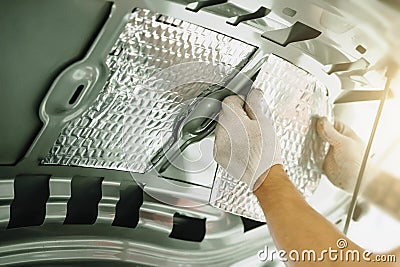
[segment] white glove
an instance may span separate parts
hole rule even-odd
[[[243,99],[238,96],[230,96],[224,99],[219,117],[219,122],[215,131],[214,156],[215,160],[233,177],[246,183],[251,191],[256,190],[258,186],[262,183],[263,179],[258,179],[263,174],[272,166],[276,164],[282,164],[279,145],[277,141],[270,113],[263,97],[263,92],[257,89],[252,89],[248,96],[246,106]]]
[[[323,164],[323,169],[329,180],[338,187],[348,192],[353,192],[361,165],[363,156],[365,152],[365,146],[363,141],[359,138],[355,132],[341,122],[335,121],[334,126],[325,118],[319,118],[317,125],[317,131],[321,138],[330,144],[328,152]],[[374,168],[367,164],[362,183],[363,187],[368,184],[371,179],[375,174]]]

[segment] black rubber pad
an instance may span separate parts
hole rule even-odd
[[[102,195],[102,182],[103,178],[99,177],[92,177],[74,176],[71,182],[71,197],[67,205],[67,215],[64,224],[94,224],[97,218],[98,212],[98,203],[100,202]]]
[[[242,221],[244,228],[244,232],[250,231],[251,230],[257,228],[266,224],[265,222],[261,222],[250,219],[244,217],[240,217]]]
[[[14,188],[14,199],[10,208],[10,220],[7,228],[12,228],[30,226],[36,226],[40,225],[44,222],[46,211],[46,203],[49,197],[49,180],[50,176],[42,175],[23,175],[15,177]]]
[[[173,227],[172,231],[169,236],[169,237],[182,240],[200,242],[204,239],[206,228],[206,219],[190,217],[177,213],[175,213],[173,217]]]
[[[120,199],[116,206],[116,214],[112,225],[115,226],[134,228],[137,226],[139,219],[139,214],[140,208],[143,203],[143,191],[139,186],[135,185],[129,185],[124,189],[120,191]]]

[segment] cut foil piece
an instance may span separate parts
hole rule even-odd
[[[78,118],[73,120],[66,125],[46,157],[42,160],[42,164],[68,165],[123,170],[144,173],[152,167],[151,158],[161,149],[167,149],[173,142],[172,138],[177,119],[188,111],[188,104],[212,88],[219,88],[201,80],[205,77],[217,84],[223,84],[232,78],[233,74],[242,68],[257,48],[229,37],[181,20],[137,8],[132,13],[129,20],[106,59],[110,74],[104,87],[92,105]],[[208,71],[205,65],[212,66]],[[203,64],[191,64],[195,62]]]
[[[277,136],[280,142],[282,156],[287,173],[295,186],[306,198],[310,197],[317,187],[321,177],[321,168],[323,160],[327,152],[328,146],[316,133],[315,122],[318,116],[325,116],[331,119],[332,109],[332,104],[328,96],[327,88],[312,75],[290,63],[274,55],[270,55],[262,67],[252,87],[262,89],[268,105],[272,112]],[[248,191],[248,187],[242,182],[231,177],[220,165],[216,172],[209,204],[229,212],[260,221],[265,221],[262,210],[254,194]]]

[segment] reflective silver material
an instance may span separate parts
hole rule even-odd
[[[320,116],[331,116],[332,105],[327,93],[325,86],[314,77],[303,70],[276,56],[270,55],[264,64],[253,86],[262,89],[272,113],[275,123],[276,133],[280,142],[282,157],[285,161],[285,167],[289,176],[294,184],[305,197],[310,197],[317,187],[321,176],[320,166],[327,151],[327,146],[318,136],[315,130],[315,117]],[[265,221],[264,216],[255,196],[251,193],[245,193],[247,189],[246,185],[229,176],[220,166],[217,171],[210,200],[211,204],[226,211],[252,218],[256,220]]]
[[[193,62],[202,62],[218,68],[218,73],[205,73],[207,75],[215,75],[214,82],[222,83],[230,79],[230,75],[242,67],[255,50],[253,46],[187,22],[165,16],[143,9],[136,8],[107,58],[106,63],[110,70],[110,75],[105,86],[91,107],[79,118],[70,122],[63,130],[51,150],[42,163],[47,164],[67,165],[126,170],[143,173],[149,170],[152,165],[150,160],[165,145],[169,147],[178,117],[187,111],[188,104],[210,88],[210,84],[200,82],[181,84],[186,75],[204,75],[203,70],[184,65]]]
[[[228,212],[239,215],[259,221],[265,221],[264,215],[262,210],[255,195],[249,192],[246,184],[240,181],[238,181],[227,173],[222,167],[218,167],[211,194],[210,199],[210,204],[213,206],[221,209]]]

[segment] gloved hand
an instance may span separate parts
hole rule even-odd
[[[215,160],[233,177],[246,183],[251,191],[256,190],[258,186],[262,183],[263,179],[259,179],[261,175],[267,171],[272,166],[276,164],[282,164],[279,145],[277,141],[270,113],[263,97],[262,91],[257,89],[252,89],[247,98],[247,104],[240,96],[230,96],[224,99],[219,117],[219,122],[215,131],[214,156]]]
[[[330,144],[328,152],[323,164],[323,169],[329,180],[338,187],[348,192],[353,192],[361,165],[363,156],[365,152],[365,145],[355,132],[341,122],[336,121],[333,126],[326,118],[320,118],[317,123],[317,131],[321,138]],[[369,180],[373,176],[371,168],[367,168],[364,173],[362,185],[368,184]]]

